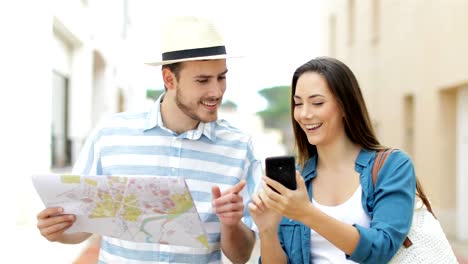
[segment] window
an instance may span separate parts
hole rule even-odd
[[[404,147],[408,154],[414,158],[414,96],[412,95],[406,95],[404,98],[404,107],[403,111],[404,115]]]
[[[52,102],[51,147],[51,156],[52,168],[64,168],[71,165],[71,143],[68,133],[68,78],[54,70],[53,75]]]

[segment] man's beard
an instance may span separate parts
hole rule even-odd
[[[198,101],[193,104],[192,106],[188,103],[184,103],[184,98],[179,87],[177,87],[177,93],[175,98],[175,102],[176,104],[183,113],[192,119],[197,121],[206,123],[211,122],[217,120],[217,111],[210,115],[204,118],[199,115],[196,111],[198,107]],[[221,100],[220,98],[219,101]]]

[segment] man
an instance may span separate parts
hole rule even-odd
[[[246,207],[261,175],[261,163],[254,158],[250,137],[233,128],[225,121],[216,119],[226,87],[226,51],[221,37],[214,26],[207,20],[195,17],[178,17],[170,23],[163,34],[162,61],[147,64],[157,66],[162,65],[162,76],[166,91],[155,103],[150,112],[139,114],[120,113],[116,115],[89,137],[74,168],[74,173],[85,175],[150,175],[174,177],[181,176],[185,178],[208,236],[209,249],[202,249],[151,243],[139,243],[103,236],[99,259],[103,263],[145,263],[152,262],[175,263],[220,263],[222,251],[233,263],[245,263],[250,257],[255,241],[251,218]],[[63,233],[76,219],[75,215],[60,214],[64,211],[59,208],[47,208],[38,214],[38,228],[43,236],[49,240],[64,243],[80,243],[92,235],[88,233]]]

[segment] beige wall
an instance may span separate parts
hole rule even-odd
[[[456,107],[459,91],[468,81],[468,0],[411,0],[329,0],[328,21],[335,21],[329,24],[327,40],[328,54],[342,60],[349,65],[359,79],[372,117],[377,126],[377,132],[383,144],[405,149],[414,159],[417,174],[421,179],[445,228],[449,234],[468,239],[467,227],[461,235],[456,221],[462,221],[456,212],[462,203],[466,209],[468,196],[457,197],[457,164],[462,161],[456,147],[464,142],[456,141],[458,122],[468,122],[468,114],[463,112]],[[468,175],[458,175],[467,180]],[[466,174],[466,168],[461,172]]]

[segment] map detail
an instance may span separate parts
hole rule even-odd
[[[207,236],[193,202],[191,195],[183,178],[144,176],[88,176],[57,174],[32,175],[33,184],[46,207],[62,207],[65,214],[73,214],[77,217],[76,222],[65,232],[88,232],[136,242],[156,243],[191,247],[202,248],[209,248]]]

